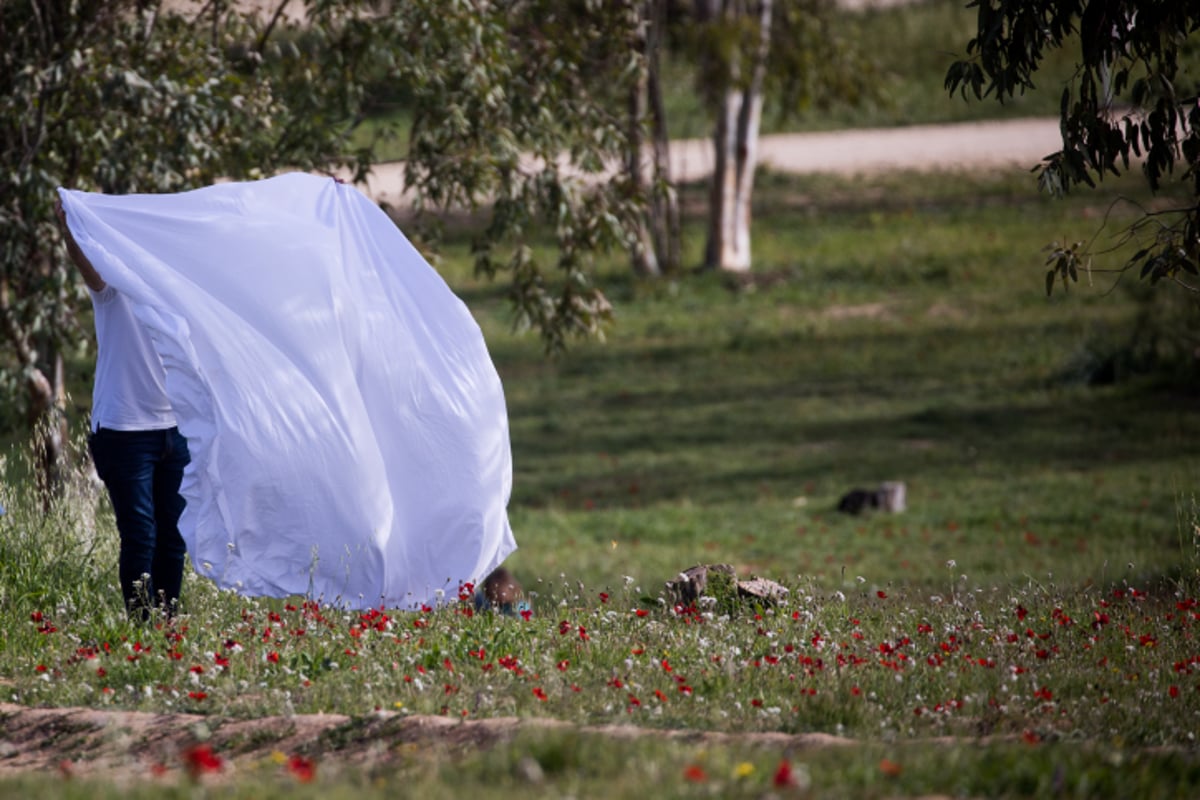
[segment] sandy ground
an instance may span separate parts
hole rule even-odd
[[[763,167],[789,173],[831,173],[846,176],[877,173],[885,170],[1031,169],[1047,155],[1062,148],[1058,118],[1024,118],[1012,120],[913,126],[879,129],[851,129],[825,133],[802,133],[773,135],[760,137],[760,162]],[[671,145],[671,170],[673,179],[680,182],[697,181],[711,174],[714,159],[711,141],[704,139],[674,140]],[[366,193],[378,201],[400,208],[407,201],[403,191],[403,161],[377,164],[365,187]]]
[[[1058,119],[1025,118],[1013,120],[914,126],[883,129],[855,129],[824,133],[783,134],[763,137],[761,141],[761,161],[764,166],[788,173],[823,172],[850,175],[900,169],[925,170],[971,168],[1032,167],[1045,156],[1062,148]],[[692,180],[708,174],[712,168],[712,150],[709,141],[689,140],[674,144],[673,168],[678,179]]]
[[[475,720],[385,712],[359,719],[334,714],[298,715],[229,720],[194,714],[163,714],[83,708],[36,708],[0,703],[0,777],[33,771],[72,777],[92,776],[121,781],[157,779],[172,782],[188,776],[188,752],[205,745],[224,763],[205,779],[216,781],[233,777],[239,771],[285,766],[287,757],[300,756],[313,759],[323,771],[380,766],[404,759],[406,746],[423,745],[450,749],[487,747],[506,741],[523,731],[563,729],[618,738],[664,737],[694,744],[736,742],[793,751],[857,745],[857,741],[820,733],[794,734],[770,733],[731,734],[645,729],[630,725],[581,726],[551,719],[496,718]]]

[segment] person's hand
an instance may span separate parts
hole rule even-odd
[[[102,292],[107,287],[106,283],[79,247],[75,240],[67,223],[65,214],[60,195],[54,201],[54,213],[60,224],[62,229],[68,255],[81,274],[86,285],[95,292]]]
[[[61,197],[56,195],[54,206],[54,211],[64,236],[69,246],[74,244],[74,237],[67,223],[65,211],[63,207]]]

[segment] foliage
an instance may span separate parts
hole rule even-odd
[[[1076,75],[1060,96],[1063,149],[1047,157],[1039,169],[1039,186],[1054,194],[1064,193],[1080,183],[1093,187],[1107,176],[1117,176],[1137,159],[1150,189],[1158,190],[1166,180],[1177,180],[1189,187],[1190,201],[1182,207],[1147,212],[1143,219],[1128,228],[1128,238],[1142,242],[1122,267],[1154,283],[1166,278],[1193,292],[1200,287],[1200,224],[1200,75],[1188,72],[1186,55],[1197,48],[1194,36],[1200,28],[1200,6],[1166,0],[1147,2],[1092,0],[976,0],[970,5],[978,9],[978,28],[967,46],[968,59],[954,62],[946,75],[946,89],[979,98],[989,94],[1002,102],[1034,86],[1034,78],[1049,51],[1074,43],[1079,48]],[[1058,278],[1066,285],[1077,280],[1091,254],[1085,243],[1054,245],[1048,264],[1047,292]]]
[[[772,103],[762,122],[764,134],[937,123],[1021,116],[1041,116],[1058,113],[1058,87],[1074,72],[1068,55],[1060,50],[1040,70],[1039,88],[1000,104],[961,102],[943,92],[947,55],[944,42],[968,40],[975,17],[956,0],[930,0],[912,5],[868,7],[861,11],[835,10],[827,23],[836,35],[856,42],[860,53],[870,55],[878,97],[851,104],[828,96],[807,102]],[[684,25],[675,25],[663,66],[663,99],[672,139],[704,138],[711,135],[711,119],[700,96],[688,47],[699,44]],[[355,143],[365,144],[380,136],[375,152],[381,160],[402,160],[406,157],[410,96],[395,81],[371,85],[369,115],[353,136]],[[382,139],[383,129],[394,127],[397,135]]]
[[[856,104],[873,96],[880,66],[857,45],[858,17],[838,11],[830,0],[788,0],[773,2],[765,86],[777,124],[809,109],[825,109],[836,103]],[[755,3],[720,3],[721,12],[707,15],[680,10],[672,24],[676,31],[675,38],[695,63],[694,78],[697,93],[711,106],[717,103],[725,90],[746,88],[751,76],[747,66],[757,45],[758,29],[752,13]]]
[[[945,742],[922,745],[871,743],[788,746],[784,744],[715,739],[614,736],[608,732],[520,731],[511,739],[485,747],[447,747],[407,742],[394,746],[392,758],[351,763],[337,750],[323,752],[315,759],[316,777],[307,781],[291,767],[292,759],[281,751],[262,759],[239,758],[233,781],[220,771],[191,780],[181,779],[174,764],[159,778],[108,780],[89,773],[87,763],[64,761],[57,774],[24,775],[0,780],[0,790],[13,796],[83,800],[132,800],[212,796],[258,800],[370,800],[395,797],[397,786],[431,800],[455,800],[462,797],[503,800],[517,794],[530,798],[622,798],[644,793],[649,785],[661,798],[718,797],[729,798],[800,797],[812,800],[835,800],[849,796],[873,800],[902,797],[957,796],[1059,800],[1104,797],[1137,797],[1143,800],[1169,800],[1188,795],[1200,777],[1195,759],[1189,753],[1070,742]]]
[[[549,347],[560,347],[569,335],[598,335],[611,307],[589,278],[592,252],[624,243],[641,202],[620,179],[594,181],[625,148],[624,121],[612,113],[613,100],[642,67],[627,43],[637,22],[632,3],[342,3],[308,0],[299,19],[283,15],[284,2],[272,14],[238,13],[234,4],[218,2],[189,13],[159,2],[69,2],[65,0],[20,0],[0,8],[0,159],[7,166],[0,212],[0,327],[7,343],[0,365],[0,383],[18,403],[32,396],[31,418],[64,411],[61,353],[78,352],[88,341],[77,314],[87,295],[65,259],[51,210],[57,185],[114,193],[182,191],[226,179],[252,179],[288,169],[335,170],[363,179],[372,162],[374,138],[352,139],[376,88],[391,80],[407,87],[413,117],[407,178],[417,208],[488,207],[488,223],[476,242],[478,269],[489,274],[508,269],[518,324],[539,329]],[[549,274],[525,240],[538,225],[555,231],[557,276]]]
[[[0,161],[6,165],[0,215],[0,318],[9,355],[2,365],[33,386],[47,383],[57,352],[78,349],[86,339],[75,316],[85,294],[64,256],[51,209],[57,185],[111,193],[179,191],[210,184],[220,178],[255,178],[283,169],[324,167],[344,157],[343,142],[362,99],[360,85],[379,53],[363,43],[364,22],[327,6],[314,6],[306,31],[307,47],[268,36],[277,21],[235,13],[220,2],[195,18],[148,2],[68,2],[64,0],[21,0],[0,7]],[[370,154],[358,152],[356,172],[362,173]]]
[[[418,210],[488,207],[486,228],[474,241],[475,268],[488,276],[508,270],[518,327],[538,329],[549,348],[560,349],[568,336],[599,334],[611,313],[610,304],[591,279],[591,260],[595,252],[625,247],[642,206],[623,175],[602,177],[625,154],[627,133],[619,105],[643,66],[633,46],[638,20],[635,2],[539,2],[463,3],[428,2],[395,4],[388,23],[396,27],[397,78],[408,88],[412,124],[405,170]],[[540,227],[553,231],[558,279],[548,277],[527,241]]]
[[[1034,741],[1107,741],[1116,730],[1129,746],[1188,746],[1200,700],[1195,634],[1200,612],[1192,579],[1156,589],[1123,581],[1084,587],[1025,580],[990,586],[961,575],[953,560],[944,565],[946,588],[938,593],[862,580],[843,591],[789,579],[790,597],[770,609],[738,608],[726,613],[704,603],[684,607],[628,581],[604,590],[567,579],[538,585],[533,613],[509,618],[474,611],[469,591],[440,608],[402,614],[389,611],[345,612],[303,597],[281,602],[238,598],[190,575],[186,613],[175,622],[138,627],[113,616],[101,564],[86,565],[81,584],[37,597],[24,591],[30,584],[5,565],[4,644],[0,663],[15,702],[27,705],[74,705],[245,718],[273,714],[336,712],[364,718],[379,712],[459,717],[540,716],[578,722],[633,722],[642,727],[750,732],[821,732],[909,742],[938,735],[1021,737]]]
[[[838,14],[833,6],[820,0],[781,3],[772,32],[774,40],[772,44],[773,61],[768,70],[768,91],[777,93],[773,108],[776,119],[786,119],[809,109],[826,110],[834,105],[856,106],[880,99],[879,91],[882,69],[875,54],[865,49],[859,39],[861,25],[855,17]]]

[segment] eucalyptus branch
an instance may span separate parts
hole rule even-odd
[[[197,25],[204,17],[217,0],[207,0],[205,3],[192,19],[189,23],[189,30],[194,30]]]
[[[211,39],[211,47],[216,49],[219,43],[220,27],[220,21],[222,14],[222,0],[213,0],[212,5],[213,11],[212,16]]]
[[[268,39],[282,15],[287,3],[291,0],[280,0],[269,22],[262,30],[253,50],[261,56]]]
[[[1188,292],[1195,294],[1200,294],[1200,287],[1189,284],[1177,275],[1171,276],[1172,283],[1173,282]]]
[[[33,16],[37,35],[40,40],[41,47],[43,52],[49,53],[51,48],[51,43],[47,28],[47,24],[42,12],[38,0],[33,0],[30,4],[30,8]]]
[[[1083,253],[1092,253],[1092,246],[1107,226],[1110,217],[1117,204],[1127,199],[1120,195],[1112,201],[1106,210],[1100,225],[1093,233],[1090,239],[1088,239],[1082,250]],[[1125,244],[1132,236],[1126,228],[1126,237],[1111,248],[1100,251],[1096,254],[1103,255],[1112,252]],[[1093,270],[1089,269],[1089,272],[1104,272],[1113,270]],[[1124,268],[1115,271],[1124,271]],[[1128,201],[1136,205],[1136,202]]]
[[[11,305],[9,279],[7,275],[0,275],[0,316],[3,320],[5,334],[16,351],[20,361],[26,368],[32,367],[37,361],[37,355],[31,346],[28,337],[22,329],[14,315],[14,310]]]

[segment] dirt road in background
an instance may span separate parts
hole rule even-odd
[[[1045,156],[1062,148],[1058,118],[1026,118],[1010,120],[928,125],[875,129],[851,129],[820,133],[794,133],[760,137],[760,165],[767,168],[791,174],[828,173],[849,176],[892,170],[928,171],[1014,168],[1025,171],[1039,163]],[[712,144],[709,139],[690,139],[671,142],[671,177],[678,182],[698,181],[711,174],[714,159]],[[400,208],[406,203],[403,188],[403,161],[377,164],[366,186],[367,195]]]
[[[787,173],[833,173],[843,175],[866,174],[889,170],[931,170],[1017,167],[1028,170],[1047,155],[1061,149],[1059,121],[1055,118],[1026,118],[1013,120],[913,126],[881,129],[853,129],[822,133],[781,134],[762,137],[760,161],[763,166]],[[712,169],[712,145],[706,139],[672,142],[672,170],[676,180],[690,181],[706,176]]]

